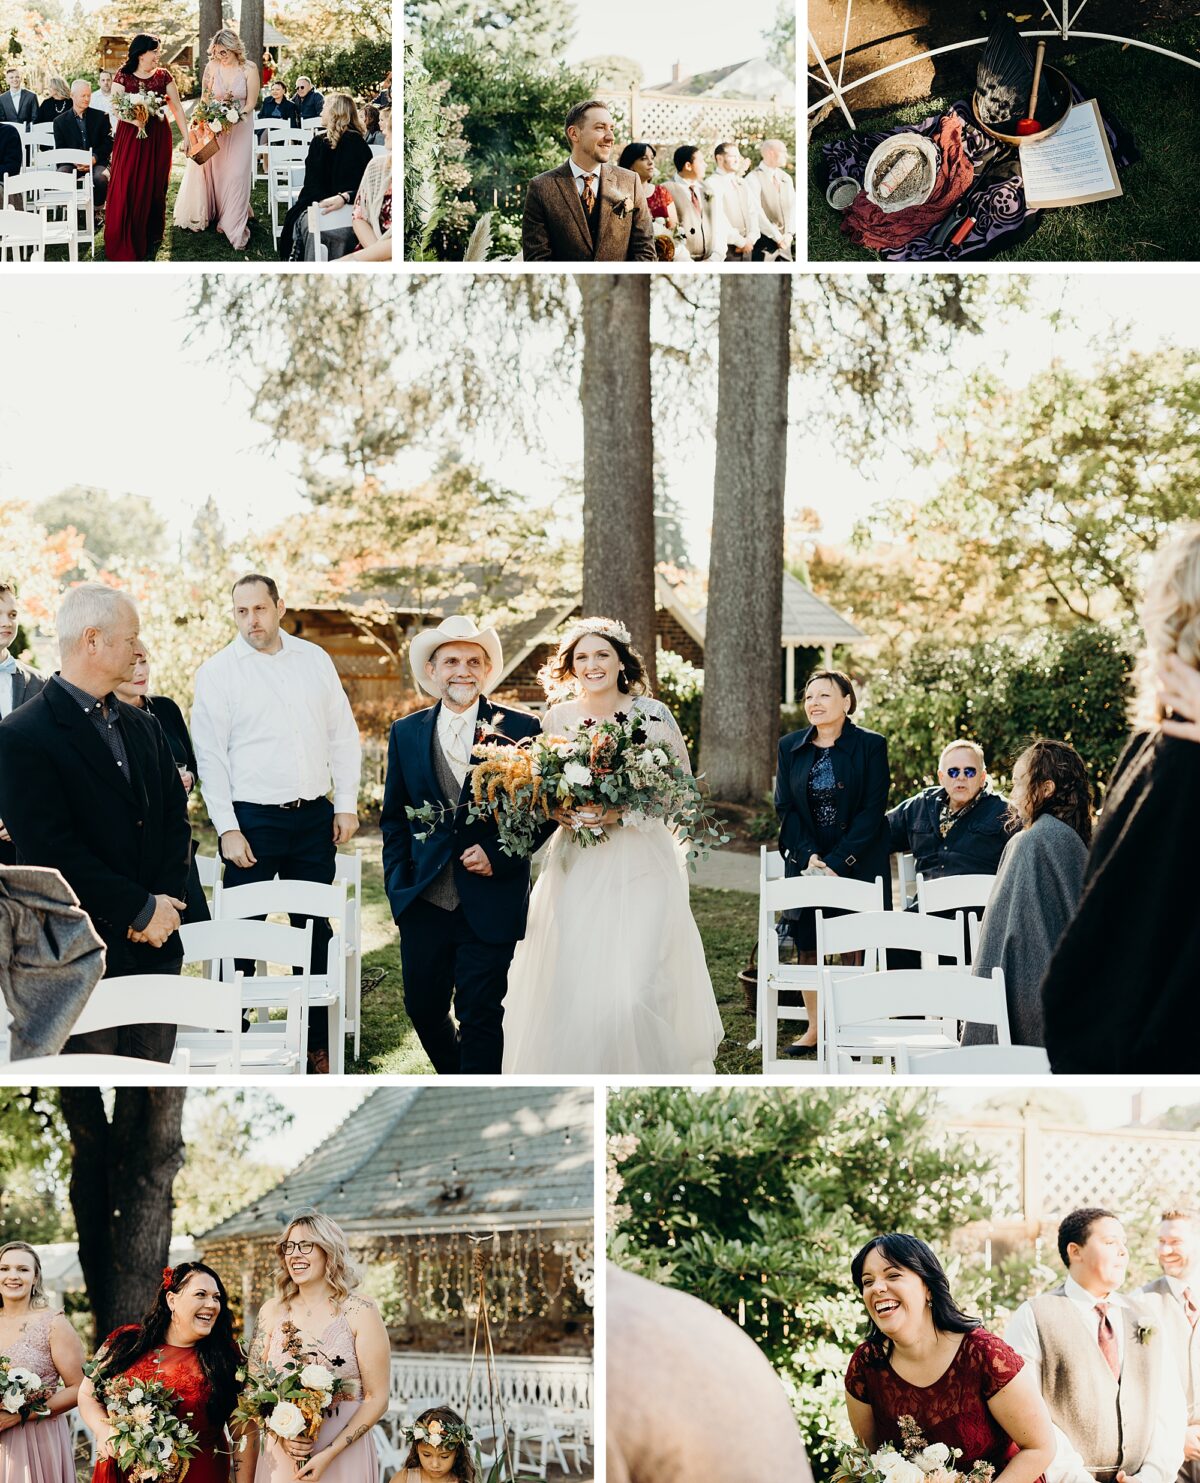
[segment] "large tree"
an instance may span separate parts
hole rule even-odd
[[[90,486],[73,485],[37,503],[33,512],[51,535],[74,528],[82,537],[87,559],[93,568],[105,567],[119,556],[131,556],[150,561],[163,560],[167,550],[167,526],[161,515],[146,496],[114,493]],[[74,580],[82,580],[88,573],[81,565],[71,574]]]
[[[788,417],[790,275],[722,278],[714,507],[705,636],[705,680],[701,732],[701,767],[715,796],[732,801],[753,803],[768,789],[773,772],[778,710],[783,563],[784,494]]]
[[[79,1253],[98,1342],[120,1324],[138,1321],[152,1299],[168,1257],[172,1228],[172,1186],[184,1160],[182,1119],[185,1091],[183,1087],[123,1086],[112,1092],[111,1111],[106,1106],[104,1089],[92,1086],[63,1086],[58,1095],[71,1140],[70,1200],[79,1240]]]

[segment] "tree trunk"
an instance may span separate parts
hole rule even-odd
[[[713,520],[706,621],[700,762],[713,797],[735,802],[757,803],[770,789],[777,749],[780,701],[784,491],[786,464],[791,282],[790,277],[725,275],[721,282],[719,330],[719,373]]]
[[[248,62],[261,74],[261,64],[264,45],[263,35],[264,27],[264,9],[263,0],[241,0],[239,33],[245,47]],[[202,45],[206,47],[208,43],[202,35]],[[219,14],[220,0],[216,0]]]
[[[586,616],[603,615],[617,618],[627,626],[654,682],[655,639],[653,439],[650,370],[650,276],[581,274],[578,280],[582,301],[583,353],[580,400],[584,424],[584,498],[583,611]]]
[[[105,1115],[102,1090],[95,1087],[62,1087],[59,1100],[72,1140],[69,1194],[78,1234],[80,1262],[94,1318],[97,1345],[118,1325],[139,1321],[152,1301],[168,1258],[172,1224],[172,1186],[185,1157],[181,1128],[185,1089],[181,1087],[120,1087],[115,1090],[111,1122]]]
[[[196,73],[198,89],[208,58],[207,49],[212,39],[223,26],[222,4],[220,0],[199,0],[199,49],[196,62]],[[240,31],[244,43],[247,47],[247,60],[254,66],[257,62],[257,57],[251,50],[244,31]]]

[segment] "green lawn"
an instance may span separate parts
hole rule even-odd
[[[996,261],[1191,261],[1200,256],[1200,242],[1184,190],[1193,172],[1200,143],[1200,70],[1140,49],[1105,42],[1080,55],[1066,57],[1063,66],[1088,97],[1097,96],[1106,112],[1131,134],[1142,156],[1138,163],[1119,170],[1125,194],[1116,200],[1045,212],[1040,226],[1028,240],[997,255]],[[809,257],[815,261],[875,259],[875,254],[853,244],[839,231],[840,217],[825,203],[821,144],[849,131],[826,124],[819,129],[809,151]],[[955,99],[938,97],[885,114],[857,119],[860,131],[870,133],[918,121],[948,107]],[[1147,34],[1143,39],[1188,56],[1200,56],[1200,19],[1190,19]]]

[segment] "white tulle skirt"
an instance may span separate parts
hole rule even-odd
[[[699,933],[690,909],[685,852],[661,821],[614,829],[606,842],[581,850],[560,830],[553,840],[531,898],[526,936],[514,953],[505,1003],[505,1073],[711,1073],[723,1032]]]
[[[209,210],[208,195],[202,167],[189,159],[185,162],[184,171],[173,212],[173,222],[176,227],[194,232],[205,231],[209,224]]]

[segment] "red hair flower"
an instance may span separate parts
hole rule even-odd
[[[165,1292],[171,1288],[174,1278],[174,1269],[168,1266],[162,1270],[162,1288]]]

